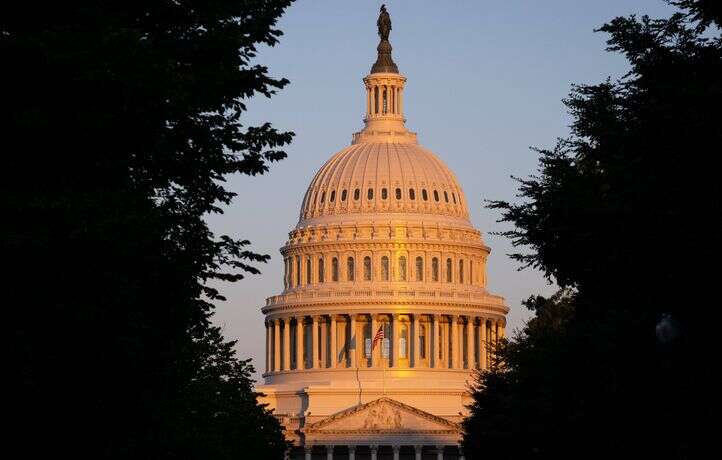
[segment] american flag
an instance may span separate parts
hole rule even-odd
[[[375,335],[372,342],[372,351],[375,347],[377,342],[383,340],[384,338],[384,333],[383,326],[381,326]]]

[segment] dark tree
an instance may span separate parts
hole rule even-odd
[[[249,361],[239,360],[210,319],[221,294],[207,285],[210,280],[237,281],[269,257],[251,252],[246,241],[211,234],[203,218],[235,198],[223,185],[228,174],[263,174],[271,163],[285,157],[282,147],[290,142],[293,133],[276,131],[271,125],[243,126],[241,117],[248,99],[259,94],[269,97],[289,82],[271,77],[266,67],[256,63],[257,47],[275,45],[281,33],[274,25],[292,0],[134,1],[93,1],[44,3],[12,2],[0,10],[0,43],[4,78],[0,124],[4,149],[0,186],[3,222],[0,235],[4,269],[4,324],[11,343],[5,371],[11,383],[5,421],[9,426],[7,452],[18,449],[26,459],[48,454],[84,458],[282,458],[285,445],[279,424],[271,414],[255,402]]]
[[[616,18],[599,29],[609,35],[609,50],[625,54],[632,71],[620,81],[575,87],[566,103],[573,117],[572,135],[549,150],[541,150],[539,174],[520,181],[520,202],[491,202],[491,207],[503,211],[502,220],[516,227],[505,233],[518,246],[529,250],[514,256],[525,265],[538,268],[565,290],[551,299],[533,298],[526,303],[537,315],[499,354],[505,366],[479,377],[471,418],[467,419],[464,443],[469,458],[565,458],[570,456],[590,458],[698,458],[710,441],[707,429],[712,413],[715,340],[712,328],[718,318],[714,290],[721,231],[716,221],[720,208],[719,154],[722,143],[722,44],[719,2],[689,1],[674,2],[683,10],[663,21],[644,17]]]

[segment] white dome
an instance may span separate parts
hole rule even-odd
[[[373,218],[367,214],[382,214],[376,217],[391,218],[396,214],[405,219],[416,216],[427,220],[442,217],[447,221],[451,219],[463,225],[468,224],[469,213],[463,193],[453,173],[434,153],[414,143],[373,142],[354,144],[338,152],[323,165],[313,179],[306,193],[301,209],[299,227],[321,222],[328,223],[338,220],[362,220]]]

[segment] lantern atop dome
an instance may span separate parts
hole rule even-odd
[[[378,54],[376,62],[372,66],[370,74],[363,79],[366,91],[366,111],[364,119],[365,126],[363,130],[353,135],[352,144],[375,142],[408,143],[417,144],[416,134],[408,130],[405,126],[405,119],[403,113],[403,96],[406,77],[400,74],[397,66],[392,59],[391,52],[392,48],[388,40],[391,29],[391,19],[383,4],[377,23],[380,42],[377,48]]]

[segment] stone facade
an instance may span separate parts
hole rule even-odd
[[[268,298],[263,310],[266,328],[266,359],[261,401],[274,410],[295,447],[288,455],[295,458],[394,458],[461,458],[459,425],[470,399],[467,386],[474,370],[487,368],[494,343],[503,336],[508,308],[502,298],[487,291],[486,264],[490,250],[484,243],[480,232],[471,225],[465,197],[455,177],[436,155],[417,144],[417,136],[406,129],[403,113],[403,90],[407,78],[395,73],[373,73],[364,78],[367,106],[364,130],[353,135],[352,145],[334,155],[317,173],[305,195],[298,224],[281,250],[285,264],[284,292]]]

